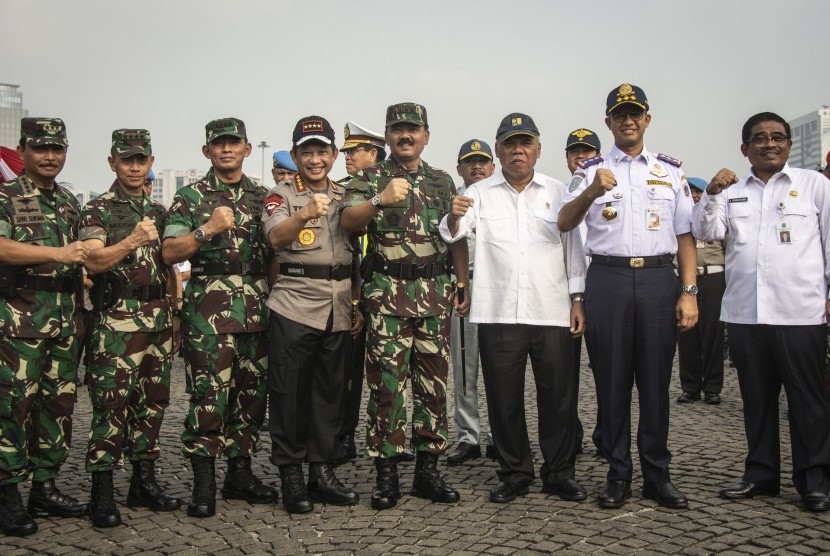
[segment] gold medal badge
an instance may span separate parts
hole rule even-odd
[[[610,221],[615,220],[618,214],[616,209],[611,206],[606,206],[602,211],[602,216],[606,221]]]
[[[316,234],[314,230],[308,228],[304,228],[299,232],[298,237],[298,241],[301,245],[306,246],[312,245],[316,239]]]

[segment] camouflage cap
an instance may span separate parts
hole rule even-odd
[[[210,122],[205,126],[206,132],[206,145],[217,139],[224,136],[230,136],[242,139],[247,140],[246,128],[244,122],[237,118],[230,117],[228,118],[217,119]]]
[[[59,118],[29,117],[21,118],[21,141],[27,145],[37,146],[50,145],[58,145],[64,147],[68,147],[65,123]]]
[[[425,107],[419,104],[410,102],[405,102],[392,105],[388,107],[386,115],[386,128],[399,123],[411,123],[409,124],[428,126],[427,112]]]
[[[137,155],[152,156],[151,140],[149,131],[145,129],[119,129],[112,132],[112,148],[123,160]]]

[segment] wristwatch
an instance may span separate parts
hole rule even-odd
[[[381,199],[379,194],[377,194],[372,197],[371,202],[373,206],[379,209],[380,209],[384,208],[382,204],[381,203]]]
[[[581,294],[575,294],[571,296],[571,300],[572,304],[576,303],[577,302],[584,302],[584,296]]]
[[[681,291],[690,295],[694,296],[698,295],[698,287],[695,285],[684,285],[681,287]]]
[[[203,227],[200,226],[200,227],[195,230],[194,234],[195,238],[198,242],[203,244],[208,242],[210,238],[207,238],[206,233]]]

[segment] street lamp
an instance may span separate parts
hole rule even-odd
[[[264,141],[263,141],[257,146],[262,149],[262,174],[261,172],[262,179],[262,183],[261,181],[262,186],[266,186],[265,183],[265,150],[271,146]]]

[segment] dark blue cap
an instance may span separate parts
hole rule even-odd
[[[273,167],[286,169],[294,172],[298,171],[296,166],[291,158],[289,151],[283,150],[281,151],[273,152]]]
[[[492,152],[490,146],[485,142],[478,139],[471,139],[462,145],[459,151],[458,158],[458,162],[466,158],[473,156],[482,156],[487,158],[493,160]]]
[[[592,148],[597,151],[601,151],[601,143],[595,132],[584,128],[580,128],[573,131],[567,137],[565,149],[566,151],[574,146],[580,145]]]
[[[624,83],[610,92],[607,98],[606,109],[606,115],[610,115],[615,110],[619,107],[625,104],[631,104],[645,111],[649,111],[649,103],[643,90],[639,87],[628,83]]]
[[[525,114],[519,113],[512,113],[504,117],[497,131],[496,140],[500,142],[516,135],[529,135],[535,137],[539,137],[540,133],[536,125],[531,117]]]

